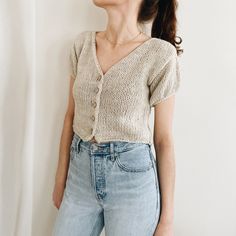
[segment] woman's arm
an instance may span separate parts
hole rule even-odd
[[[59,152],[59,156],[56,173],[55,178],[55,184],[53,194],[53,199],[54,205],[59,209],[60,205],[62,199],[65,186],[66,182],[67,175],[69,163],[70,147],[72,141],[73,133],[73,129],[72,124],[73,126],[74,108],[74,100],[72,94],[72,89],[74,81],[74,79],[71,75],[70,79],[69,94],[69,96],[67,110],[65,115],[63,127],[60,142]]]
[[[174,109],[174,104],[175,100],[174,95],[155,105],[154,112],[155,119],[154,120],[154,146],[156,154],[160,185],[161,195],[161,212],[160,221],[156,230],[155,236],[173,236],[173,228],[174,206],[174,197],[175,175],[175,168],[174,147],[174,143],[172,133],[172,125]]]

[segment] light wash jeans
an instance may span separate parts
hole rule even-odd
[[[70,148],[70,161],[65,191],[63,197],[53,229],[53,236],[99,236],[104,226],[106,236],[152,236],[159,221],[161,208],[159,183],[156,165],[156,160],[153,155],[150,144],[119,141],[115,141],[100,143],[95,143],[88,141],[83,141],[75,132],[73,138]]]

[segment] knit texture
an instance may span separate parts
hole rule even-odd
[[[89,141],[94,135],[97,142],[119,141],[153,143],[153,134],[149,124],[149,119],[151,112],[151,108],[175,93],[178,89],[180,84],[180,73],[177,53],[175,47],[167,41],[161,39],[155,38],[148,39],[112,66],[103,75],[96,53],[96,31],[82,31],[77,36],[73,42],[70,51],[70,73],[75,79],[73,87],[73,96],[75,103],[75,113],[73,123],[73,130],[85,141]]]

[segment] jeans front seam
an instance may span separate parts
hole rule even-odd
[[[93,226],[90,236],[94,236],[94,232],[96,228],[96,226],[100,219],[99,220],[100,213],[103,211],[99,211],[101,212],[99,213],[97,218]]]

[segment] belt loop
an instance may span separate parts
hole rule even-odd
[[[82,140],[79,136],[77,144],[77,151],[80,152],[80,143]]]
[[[114,152],[114,143],[112,142],[110,142],[110,151],[112,155]]]

